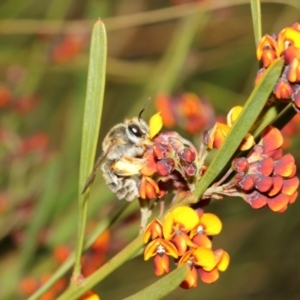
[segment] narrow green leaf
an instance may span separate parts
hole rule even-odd
[[[80,262],[83,246],[88,204],[88,190],[83,196],[81,193],[86,180],[93,167],[100,127],[103,104],[104,91],[105,87],[106,56],[107,48],[106,34],[105,27],[101,20],[98,20],[93,27],[91,42],[90,55],[85,106],[82,131],[82,137],[79,180],[79,202],[78,231],[78,237],[76,251],[76,257],[73,275],[74,278],[80,274],[81,268]]]
[[[258,45],[258,43],[261,39],[262,35],[262,31],[261,16],[261,12],[260,1],[258,0],[251,0],[251,8],[252,18],[254,33],[255,40],[255,44]]]
[[[137,293],[126,298],[123,299],[126,300],[152,300],[161,299],[168,294],[178,287],[187,275],[189,271],[189,267],[186,264],[176,269],[167,275],[150,285],[146,288],[142,290]]]
[[[80,168],[79,189],[79,193],[81,196],[82,189],[87,178],[93,168],[99,134],[103,104],[103,100],[105,85],[106,59],[107,48],[106,33],[104,25],[100,19],[95,24],[92,32],[89,67],[88,72],[87,89],[83,122],[82,133]]]
[[[242,140],[248,132],[264,107],[275,84],[281,72],[283,64],[283,60],[279,59],[274,61],[265,74],[259,83],[254,89],[247,101],[240,115],[234,124],[218,152],[214,158],[207,171],[199,183],[197,185],[194,194],[197,200],[221,172],[239,146]]]

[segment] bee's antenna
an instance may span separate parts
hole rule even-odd
[[[144,104],[138,116],[138,120],[140,121],[142,114],[144,111],[149,102],[150,102],[151,98],[152,97],[149,97]]]

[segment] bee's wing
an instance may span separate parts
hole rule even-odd
[[[87,189],[93,182],[95,178],[99,168],[112,148],[114,144],[114,142],[112,141],[107,148],[107,150],[106,151],[101,153],[101,154],[97,160],[92,171],[88,177],[84,186],[83,191],[82,189],[82,194],[84,194]]]

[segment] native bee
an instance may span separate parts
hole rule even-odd
[[[138,197],[139,193],[136,180],[133,175],[135,175],[138,168],[145,164],[145,160],[141,158],[144,153],[151,142],[148,136],[149,132],[149,128],[145,121],[140,118],[150,98],[145,104],[137,117],[134,117],[114,126],[108,133],[104,139],[102,145],[102,153],[96,162],[94,167],[85,184],[82,193],[82,195],[93,182],[100,166],[101,166],[104,179],[107,185],[114,194],[120,199],[124,199],[130,201]],[[118,170],[117,165],[121,162],[129,167],[122,168]]]

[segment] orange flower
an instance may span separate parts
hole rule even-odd
[[[160,190],[157,183],[151,178],[147,176],[143,176],[140,182],[139,189],[140,198],[143,199],[149,199],[149,200],[157,198],[160,194]]]
[[[200,98],[196,95],[192,93],[184,93],[184,94],[177,96],[172,97],[165,94],[160,95],[156,97],[155,102],[156,107],[158,111],[161,111],[163,122],[166,127],[171,128],[176,125],[182,128],[187,132],[191,134],[196,134],[211,124],[214,120],[214,113],[213,109],[210,104],[206,101]]]
[[[162,223],[156,218],[149,223],[144,232],[144,236],[143,239],[144,243],[147,243],[151,237],[151,240],[153,240],[157,238],[162,238],[163,236],[162,227]]]
[[[208,271],[210,271],[216,266],[216,262],[214,254],[211,250],[203,247],[197,247],[199,248],[189,250],[189,251],[184,254],[181,258],[178,263],[178,266],[180,266],[184,264],[184,263],[188,263],[190,267],[190,271],[185,279],[180,286],[184,288],[189,288],[196,287],[197,285],[197,271],[200,267]]]
[[[192,237],[192,242],[200,246],[210,249],[212,246],[211,240],[206,236],[211,236],[219,234],[222,228],[222,224],[220,220],[216,215],[209,213],[204,213],[199,219],[199,221],[198,226],[191,230],[190,235],[191,239]]]
[[[291,45],[296,46],[294,47],[300,48],[300,31],[292,27],[287,27],[280,32],[278,36],[278,48],[280,52],[281,53],[282,53]]]
[[[144,251],[144,260],[147,260],[154,256],[155,274],[158,276],[162,275],[169,272],[169,257],[167,256],[172,256],[175,258],[179,257],[178,256],[177,250],[176,248],[171,242],[161,238],[157,238],[149,243],[146,247]]]
[[[217,122],[216,123],[213,128],[205,132],[204,131],[203,140],[204,144],[206,144],[209,149],[216,149],[220,148],[227,135],[230,130],[230,129],[236,121],[242,110],[242,106],[236,106],[231,109],[227,116],[227,124],[228,125]],[[247,133],[240,146],[240,150],[249,150],[254,144],[254,138],[251,134]]]
[[[164,221],[163,222],[163,229],[164,237],[169,240],[178,232],[188,233],[191,230],[195,227],[196,227],[199,221],[199,218],[196,212],[191,208],[187,206],[182,206],[176,208],[167,214]]]
[[[200,277],[202,281],[209,284],[215,282],[219,277],[219,271],[225,271],[228,267],[230,259],[230,258],[227,252],[222,249],[221,249],[214,251],[215,263],[215,264],[214,268],[209,271],[204,269],[205,268],[200,268],[198,269]]]
[[[192,242],[188,234],[188,232],[195,228],[199,222],[199,218],[196,212],[192,208],[185,206],[175,208],[175,209],[168,214],[167,215],[163,223],[163,232],[164,236],[167,240],[171,240],[176,247],[178,252],[178,255],[181,256],[187,251],[188,247],[196,247],[197,245]]]
[[[300,27],[299,23],[295,23],[293,26],[285,28],[279,33],[277,37],[272,37],[267,35],[262,38],[257,47],[257,57],[261,62],[262,60],[263,68],[258,71],[255,81],[256,85],[260,80],[262,75],[273,61],[275,59],[281,57],[284,59],[284,67],[280,76],[273,90],[273,92],[275,99],[284,102],[291,101],[296,111],[299,112],[300,102],[298,94],[299,89],[298,84],[300,80]]]
[[[251,151],[246,158],[242,157],[235,160],[232,167],[237,173],[235,177],[235,183],[237,187],[241,192],[241,197],[254,208],[258,209],[268,205],[270,209],[276,212],[282,212],[286,209],[288,204],[294,202],[297,195],[297,191],[299,184],[299,179],[295,176],[296,170],[295,159],[290,153],[283,156],[282,151],[283,139],[280,131],[276,127],[269,126],[263,131],[261,141]],[[247,159],[247,164],[243,161]]]
[[[293,92],[292,86],[290,84],[286,79],[282,78],[280,78],[277,82],[273,90],[273,92],[277,99],[282,99],[282,100],[290,98]]]
[[[267,35],[265,35],[260,41],[257,46],[257,50],[256,53],[257,55],[257,59],[262,61],[263,66],[266,68],[277,58],[279,57],[279,50],[276,42],[271,36]]]

